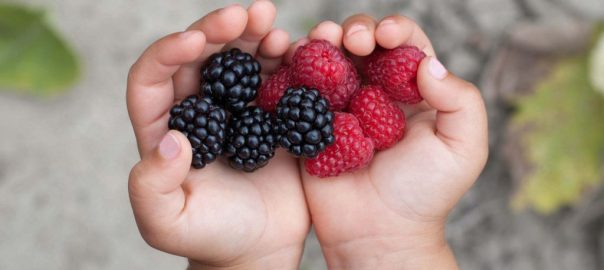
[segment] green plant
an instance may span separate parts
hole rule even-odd
[[[11,90],[38,95],[51,95],[67,88],[75,82],[79,74],[78,62],[76,56],[69,47],[49,25],[45,19],[42,12],[32,10],[21,6],[5,4],[0,4],[0,90]]]
[[[536,87],[535,93],[517,102],[518,110],[512,121],[513,128],[528,127],[528,131],[521,138],[522,147],[532,168],[516,195],[512,204],[517,208],[530,207],[543,214],[551,213],[563,206],[571,205],[577,201],[585,191],[595,188],[601,184],[604,146],[604,98],[596,92],[590,80],[589,63],[588,54],[574,58],[560,61],[554,68],[552,73]]]

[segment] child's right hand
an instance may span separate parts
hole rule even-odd
[[[261,267],[275,269],[293,269],[298,265],[310,224],[296,160],[281,152],[263,169],[251,174],[235,171],[218,161],[202,170],[190,170],[192,155],[190,143],[180,132],[168,131],[169,110],[174,103],[199,91],[199,67],[206,58],[224,47],[238,47],[256,56],[263,66],[263,73],[268,74],[278,67],[289,46],[289,37],[284,31],[271,29],[277,11],[270,1],[256,1],[247,10],[237,5],[214,11],[192,25],[187,32],[169,35],[150,46],[133,66],[129,75],[127,99],[129,113],[137,140],[141,160],[132,170],[129,181],[129,192],[135,217],[143,238],[152,246],[163,251],[190,258],[191,269],[235,268],[248,269]]]

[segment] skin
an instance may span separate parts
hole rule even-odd
[[[256,56],[262,64],[265,74],[272,72],[280,63],[289,46],[289,35],[281,30],[272,30],[272,24],[276,14],[274,5],[268,1],[256,1],[247,10],[237,5],[214,11],[191,25],[187,32],[170,35],[152,44],[133,66],[129,74],[127,100],[129,112],[138,144],[141,160],[132,170],[129,181],[129,192],[135,217],[143,238],[153,247],[166,252],[190,258],[192,269],[235,268],[258,268],[262,265],[272,265],[281,269],[295,269],[302,253],[304,241],[311,225],[295,159],[283,153],[278,153],[268,166],[252,174],[235,171],[222,162],[216,162],[202,170],[190,170],[191,147],[187,139],[179,132],[169,131],[166,125],[172,105],[198,90],[200,64],[209,56],[225,48],[238,47]],[[177,152],[174,156],[166,158],[158,147],[165,135],[168,140],[175,139]]]
[[[430,65],[434,58],[434,51],[426,35],[413,21],[401,16],[390,16],[377,23],[369,16],[358,14],[344,21],[341,39],[333,36],[332,24],[321,24],[311,32],[311,38],[330,37],[336,46],[342,46],[354,56],[365,56],[377,46],[392,48],[402,45],[413,45],[423,49],[429,56],[421,63],[418,73],[418,84],[425,101],[414,106],[402,106],[407,116],[406,138],[390,149],[377,153],[367,168],[333,178],[321,179],[309,175],[302,169],[304,189],[313,223],[330,269],[455,269],[455,261],[444,239],[444,226],[448,214],[475,181],[485,165],[488,149],[486,112],[479,92],[473,85],[450,74],[443,74],[445,78],[436,78],[430,74]]]
[[[388,16],[377,23],[373,18],[361,14],[350,17],[341,26],[331,21],[322,22],[312,29],[308,36],[290,44],[287,32],[271,28],[277,11],[271,2],[260,0],[246,9],[237,5],[214,11],[191,25],[187,31],[170,35],[152,44],[132,67],[128,79],[127,104],[142,160],[132,169],[129,181],[129,192],[134,213],[141,235],[153,247],[166,252],[189,258],[191,269],[297,269],[311,221],[317,232],[325,258],[330,269],[456,269],[455,260],[444,239],[444,225],[449,212],[477,178],[486,161],[488,148],[486,113],[479,91],[472,85],[450,74],[433,75],[435,54],[428,38],[414,22],[402,16]],[[407,128],[405,139],[391,149],[378,153],[368,167],[357,172],[327,179],[319,179],[308,175],[293,158],[280,150],[268,166],[250,174],[233,171],[222,161],[216,161],[202,170],[190,170],[191,147],[184,135],[167,129],[168,112],[172,105],[198,90],[200,64],[210,55],[226,48],[238,47],[256,56],[262,64],[264,75],[271,73],[282,63],[289,63],[296,48],[306,43],[311,39],[325,39],[346,50],[354,57],[368,55],[377,46],[392,48],[404,44],[419,46],[430,56],[421,63],[418,75],[418,83],[425,102],[411,106],[401,106],[407,114]]]

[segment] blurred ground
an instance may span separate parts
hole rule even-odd
[[[78,86],[64,96],[46,100],[0,92],[0,121],[2,129],[0,144],[0,269],[184,269],[186,260],[152,250],[141,240],[133,220],[127,196],[126,183],[129,169],[137,160],[135,144],[125,108],[125,80],[129,66],[149,43],[167,33],[179,31],[204,14],[231,1],[189,0],[165,1],[146,1],[12,0],[47,8],[49,17],[83,57],[84,75]],[[501,78],[501,73],[514,75],[515,83],[526,78],[527,74],[505,73],[505,65],[518,66],[510,57],[530,59],[522,65],[533,71],[532,64],[543,64],[544,56],[576,50],[581,44],[575,41],[587,32],[580,22],[604,19],[604,5],[601,0],[447,0],[417,0],[413,1],[393,0],[364,1],[360,0],[307,1],[279,0],[278,25],[299,37],[314,23],[323,19],[338,21],[353,13],[362,11],[381,16],[398,11],[417,20],[432,38],[440,57],[453,72],[480,85],[487,99],[491,121],[491,160],[479,183],[464,199],[451,218],[448,235],[462,269],[602,269],[604,265],[602,217],[594,218],[590,205],[564,211],[556,216],[544,218],[528,213],[511,213],[508,204],[513,183],[503,155],[504,139],[502,130],[508,109],[502,99],[516,89],[508,84],[510,78]],[[302,269],[324,269],[316,242],[311,236]]]

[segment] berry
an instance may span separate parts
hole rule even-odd
[[[212,162],[223,152],[223,144],[225,139],[226,119],[227,121],[226,111],[222,108],[218,106],[209,98],[203,98],[194,95],[188,97],[179,104],[173,106],[170,111],[169,128],[177,130],[181,132],[187,137],[191,144],[193,153],[192,166],[195,168],[200,169]]]
[[[224,105],[227,110],[234,112],[243,110],[247,104],[255,99],[257,91],[261,84],[261,79],[260,75],[261,67],[259,63],[249,54],[243,52],[236,47],[228,51],[213,54],[210,58],[202,72],[202,76],[203,80],[202,89],[203,94],[212,98],[219,104]]]
[[[297,49],[294,55],[291,74],[292,78],[292,82],[294,86],[303,86],[318,89],[323,97],[324,97],[330,102],[332,110],[337,111],[344,109],[347,105],[351,96],[359,87],[359,80],[357,72],[350,59],[347,58],[341,50],[324,40],[314,40],[309,43]]]
[[[300,156],[308,158],[314,158],[328,146],[334,143],[335,139],[333,132],[333,113],[328,110],[329,106],[329,102],[319,94],[319,90],[302,88],[289,88],[279,102],[276,109],[277,120],[276,129],[280,145],[296,156]]]
[[[382,86],[385,92],[389,94],[394,99],[409,104],[414,104],[423,100],[418,90],[417,81],[417,71],[420,63],[426,55],[415,46],[402,46],[389,50],[378,48],[367,58],[365,69],[365,73],[370,83],[376,85]]]
[[[275,153],[276,139],[273,122],[270,113],[264,111],[258,107],[253,106],[247,108],[241,112],[233,115],[227,130],[227,139],[225,145],[225,154],[229,159],[229,163],[233,168],[247,172],[252,172],[260,168],[265,166]]]
[[[374,145],[371,139],[365,137],[357,119],[352,114],[336,112],[334,122],[334,134],[336,138],[335,144],[329,147],[314,159],[307,159],[305,162],[305,169],[309,174],[320,177],[328,177],[337,176],[345,172],[350,172],[364,167],[369,164],[373,156],[374,150]]]
[[[349,106],[349,110],[359,121],[365,135],[373,140],[377,150],[383,150],[392,146],[396,143],[403,137],[405,129],[405,115],[398,107],[379,86],[365,86],[360,89],[352,99]]]
[[[268,112],[274,112],[277,104],[284,93],[291,84],[290,73],[289,66],[282,66],[272,75],[263,83],[258,92],[258,97],[256,100],[258,106]]]

